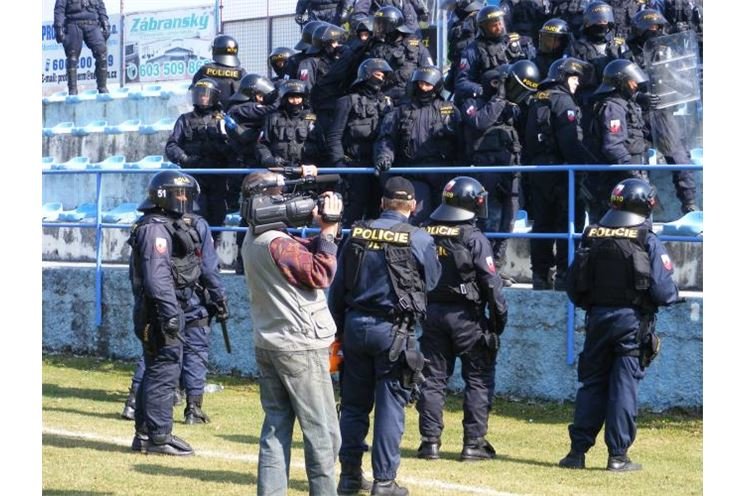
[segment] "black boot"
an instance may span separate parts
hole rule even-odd
[[[355,495],[362,491],[366,493],[372,489],[373,485],[371,481],[365,479],[360,463],[341,462],[341,471],[339,483],[337,487],[337,495]]]
[[[618,456],[609,456],[607,466],[607,470],[615,472],[621,472],[638,471],[642,469],[642,465],[637,463],[632,462],[632,460],[625,455],[620,455]]]
[[[121,414],[121,418],[129,420],[134,420],[135,414],[136,396],[134,390],[130,388],[128,397],[125,403],[125,405]]]
[[[184,411],[185,419],[185,423],[190,425],[197,424],[205,424],[210,422],[209,417],[201,410],[203,395],[199,395],[197,396],[187,396],[187,405]]]
[[[696,202],[690,201],[692,202],[687,202],[681,206],[681,211],[684,215],[691,212],[700,210],[696,204],[694,203]]]
[[[489,442],[482,437],[478,438],[474,438],[466,439],[460,456],[460,461],[473,461],[493,459],[497,458],[495,450]]]
[[[107,86],[107,70],[105,58],[103,62],[96,61],[95,74],[98,92],[102,94],[105,93],[109,93]]]
[[[147,428],[143,426],[142,428],[137,428],[131,446],[131,451],[138,451],[142,453],[146,453],[149,445],[149,437],[147,432]]]
[[[160,454],[176,456],[186,456],[193,455],[194,453],[193,449],[186,441],[171,434],[164,435],[151,436],[146,448],[145,452],[149,454]]]
[[[547,276],[542,276],[533,272],[532,279],[532,285],[534,290],[549,290],[553,288]]]
[[[566,278],[567,276],[566,272],[557,272],[554,280],[553,289],[556,291],[566,291],[567,287],[567,282]]]
[[[558,465],[563,468],[574,469],[585,469],[585,454],[581,452],[573,450],[569,450],[571,451],[563,458],[559,461]]]
[[[77,84],[77,67],[68,67],[67,72],[68,82],[67,80],[68,88],[68,95],[78,95]]]
[[[383,481],[379,480],[375,480],[372,489],[371,495],[380,495],[403,496],[408,496],[409,492],[405,487],[399,487],[395,480],[389,480]]]
[[[417,457],[423,459],[431,460],[435,460],[439,459],[439,448],[441,445],[440,439],[436,438],[422,438],[422,441],[417,451]]]

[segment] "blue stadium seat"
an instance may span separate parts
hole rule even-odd
[[[61,202],[49,202],[42,205],[42,221],[57,221],[61,212],[63,211],[63,207]]]
[[[679,219],[678,220],[662,224],[661,234],[675,236],[696,236],[703,233],[703,211],[694,211],[686,214]]]
[[[87,168],[90,169],[113,170],[119,170],[124,169],[126,159],[124,155],[114,155],[107,157],[100,162],[88,164]]]
[[[59,135],[63,135],[70,134],[74,125],[74,123],[70,121],[61,122],[50,128],[42,128],[43,135],[49,137]]]
[[[149,135],[154,134],[161,131],[172,131],[176,121],[176,119],[170,117],[166,117],[159,120],[154,123],[146,125],[141,125],[139,129],[139,133],[145,135]]]
[[[123,203],[112,209],[104,212],[102,212],[102,222],[107,223],[117,223],[132,224],[143,214],[136,210],[138,205],[137,203]]]
[[[49,156],[46,156],[42,157],[42,170],[51,170],[55,164],[55,161],[53,157]]]
[[[103,133],[105,128],[107,125],[107,121],[103,120],[95,120],[90,122],[84,126],[76,126],[72,128],[71,133],[74,136],[86,136],[90,134]]]
[[[514,225],[513,232],[526,233],[531,232],[532,228],[532,224],[529,220],[527,211],[523,210],[518,210],[515,215],[515,221]]]
[[[85,156],[76,156],[67,161],[63,163],[55,164],[52,168],[56,170],[82,170],[86,169],[91,160]]]
[[[232,212],[227,214],[224,221],[224,225],[229,226],[239,226],[241,217],[239,211],[235,211],[237,212]]]
[[[176,96],[190,93],[191,81],[182,81],[168,86],[168,90],[172,96]]]
[[[138,132],[141,125],[141,120],[137,119],[130,119],[124,121],[121,123],[116,125],[106,126],[103,131],[106,134],[112,135],[117,134],[121,134],[127,132]]]
[[[67,91],[58,91],[42,99],[42,103],[45,104],[51,103],[64,102],[66,97],[67,97],[68,93]]]
[[[691,150],[690,149],[691,159],[693,163],[693,164],[702,166],[703,164],[703,149],[701,148],[695,148]]]
[[[96,100],[101,102],[105,102],[110,101],[117,99],[122,99],[127,98],[129,93],[130,89],[129,87],[120,87],[118,88],[110,89],[110,93],[96,94]]]
[[[163,161],[161,165],[161,169],[180,169],[181,167],[177,164],[173,163],[169,161]]]
[[[79,103],[83,101],[91,101],[95,100],[98,93],[97,89],[87,89],[81,91],[76,95],[69,95],[64,99],[65,103],[70,104],[74,104]]]
[[[163,155],[150,155],[146,156],[137,162],[125,163],[124,166],[125,169],[160,169],[163,163]]]
[[[158,84],[153,84],[145,86],[140,90],[129,90],[128,98],[139,100],[150,97],[156,97],[163,98],[163,89],[162,85]],[[169,98],[170,95],[165,97],[165,98]]]
[[[79,222],[84,220],[95,221],[96,215],[96,204],[91,202],[87,203],[83,203],[74,209],[67,211],[60,212],[57,220],[65,222]]]

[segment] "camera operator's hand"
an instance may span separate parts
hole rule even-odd
[[[324,235],[330,234],[336,236],[338,227],[338,220],[334,221],[330,221],[324,220],[324,217],[331,218],[340,219],[343,206],[343,201],[340,194],[328,190],[320,195],[324,200],[323,210],[322,214],[318,212],[318,207],[316,207],[315,214],[317,223],[320,226],[321,234]]]
[[[312,176],[317,176],[318,174],[318,170],[316,166],[314,165],[301,165],[301,177]]]

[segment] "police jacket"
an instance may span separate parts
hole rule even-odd
[[[640,225],[624,227],[610,227],[599,225],[588,226],[584,231],[581,244],[576,256],[569,269],[567,294],[573,303],[586,309],[603,311],[608,307],[624,307],[645,313],[654,313],[659,306],[669,305],[678,301],[678,290],[672,278],[673,272],[672,262],[664,247],[652,230],[650,220]]]
[[[580,100],[589,99],[589,95],[598,87],[602,79],[603,70],[612,60],[624,58],[629,60],[633,57],[631,51],[627,45],[624,38],[618,37],[613,37],[610,32],[603,43],[595,43],[582,36],[571,41],[566,51],[567,55],[587,62],[592,65],[593,69],[591,78],[583,78],[583,82],[578,91],[578,97]]]
[[[135,301],[134,306],[135,331],[140,332],[147,323],[157,326],[176,316],[183,325],[207,318],[206,297],[215,302],[225,300],[225,292],[219,276],[218,259],[208,224],[202,217],[195,215],[184,215],[181,219],[165,215],[162,211],[155,209],[145,213],[134,225],[128,242],[132,248],[130,257],[129,276]]]
[[[298,69],[301,62],[305,59],[312,56],[302,52],[298,52],[298,53],[291,55],[288,59],[285,65],[284,72],[285,74],[284,79],[299,79],[298,74]]]
[[[295,116],[290,114],[281,105],[277,110],[267,115],[266,120],[259,141],[256,146],[257,160],[265,167],[274,165],[273,158],[278,157],[295,164],[305,164],[314,163],[319,156],[317,130],[315,126],[316,120],[316,115],[308,110],[303,110]]]
[[[457,64],[460,60],[462,53],[469,44],[475,39],[479,32],[479,28],[476,20],[478,11],[468,13],[466,12],[460,13],[455,9],[450,15],[448,22],[447,40],[448,44],[448,60]]]
[[[312,56],[304,59],[299,63],[298,70],[298,79],[303,80],[310,91],[319,79],[328,73],[331,66],[336,59],[331,57],[325,52],[318,56]]]
[[[521,35],[530,37],[536,43],[538,39],[538,32],[546,20],[549,20],[548,13],[549,9],[548,0],[505,0],[500,3],[500,8],[506,11],[506,24],[513,30]]]
[[[640,2],[637,0],[607,0],[606,3],[612,7],[615,24],[615,35],[621,37],[626,37],[630,34],[632,21],[634,16],[642,8],[648,8],[644,5],[640,6]]]
[[[307,11],[309,15],[309,20],[320,20],[339,26],[345,21],[341,19],[342,13],[351,7],[353,0],[298,0],[296,7],[296,15],[302,15]]]
[[[275,101],[272,105],[267,105],[249,101],[244,103],[234,105],[228,110],[228,115],[236,121],[237,127],[233,130],[227,129],[230,144],[234,154],[241,164],[248,166],[256,165],[256,143],[257,143],[264,124],[266,115],[274,111],[278,108],[279,103]]]
[[[223,133],[220,126],[221,114],[218,110],[204,111],[196,108],[194,111],[182,114],[177,120],[165,146],[165,154],[169,160],[186,168],[216,168],[227,167],[230,161],[231,153],[227,135]]]
[[[588,164],[595,163],[596,159],[583,144],[583,133],[581,125],[582,113],[572,94],[561,84],[555,84],[534,94],[527,113],[525,128],[525,144],[524,163],[533,164]]]
[[[93,21],[94,24],[104,25],[108,25],[108,18],[104,1],[102,0],[56,0],[54,10],[54,26],[62,27],[69,23],[79,21]]]
[[[592,128],[593,138],[599,147],[602,163],[613,164],[641,164],[646,162],[645,154],[647,147],[644,135],[645,125],[641,108],[633,99],[627,99],[614,92],[607,95],[602,99],[595,103],[594,110],[595,114]]]
[[[477,165],[519,165],[522,148],[517,130],[519,110],[517,106],[502,98],[495,96],[488,98],[470,98],[465,101],[462,107],[462,115],[465,123],[464,130],[465,146],[468,160]]]
[[[580,36],[583,26],[583,19],[584,11],[591,0],[550,0],[550,17],[557,17],[563,19],[569,24],[571,32],[576,36]]]
[[[487,38],[482,35],[477,36],[466,48],[463,52],[459,63],[456,84],[456,91],[461,94],[468,94],[478,96],[484,93],[480,83],[482,74],[491,69],[523,59],[532,60],[535,56],[535,49],[530,38],[514,33],[510,33],[496,39]]]
[[[507,304],[502,293],[502,281],[496,269],[491,244],[479,229],[472,222],[460,223],[446,223],[433,221],[424,228],[434,238],[440,263],[442,267],[442,275],[436,287],[428,293],[428,304],[463,304],[476,306],[482,314],[487,305],[490,313],[494,315],[494,323],[498,325],[501,333],[507,318]]]
[[[375,160],[382,156],[390,158],[392,162],[398,165],[413,165],[448,164],[458,159],[462,142],[461,119],[460,111],[450,102],[435,97],[433,102],[425,105],[414,99],[398,107],[384,116],[374,147]]]
[[[416,69],[421,67],[434,65],[429,51],[423,44],[421,39],[413,35],[409,35],[401,37],[393,43],[384,42],[379,40],[374,40],[368,51],[369,58],[381,58],[387,61],[394,71],[387,79],[384,88],[385,94],[391,97],[397,106],[405,96],[407,84]]]
[[[438,260],[433,238],[423,230],[410,225],[404,214],[386,209],[379,219],[355,224],[342,246],[336,275],[329,294],[329,306],[338,326],[343,326],[345,312],[348,308],[393,319],[400,310],[399,297],[391,277],[391,271],[396,270],[399,287],[404,287],[411,297],[407,303],[425,306],[416,310],[422,313],[426,310],[426,293],[434,289],[441,274],[441,266]],[[391,250],[399,255],[396,267],[391,267]]]
[[[201,79],[205,78],[209,78],[214,80],[220,90],[220,102],[223,109],[227,109],[230,104],[230,97],[239,90],[241,80],[247,73],[242,67],[232,67],[214,62],[209,62],[200,67],[194,75],[192,85]]]
[[[326,134],[327,145],[329,150],[329,157],[332,164],[345,165],[352,163],[356,165],[371,166],[373,162],[373,146],[378,134],[378,130],[383,117],[394,108],[391,99],[380,92],[376,92],[363,82],[355,86],[355,92],[340,98],[336,101],[334,118]]]
[[[372,15],[382,7],[389,5],[395,6],[400,10],[404,17],[404,25],[414,31],[419,30],[418,21],[418,14],[421,9],[421,0],[356,0],[354,5],[353,16],[356,14]]]

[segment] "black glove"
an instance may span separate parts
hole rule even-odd
[[[517,119],[519,111],[518,106],[510,102],[506,102],[506,104],[503,110],[500,115],[502,122],[508,123],[513,122]]]
[[[508,319],[508,315],[506,311],[504,314],[498,315],[490,316],[489,329],[491,333],[498,335],[502,334],[506,326]]]
[[[641,106],[643,110],[652,110],[656,109],[661,102],[661,99],[659,95],[653,93],[649,93],[639,92],[636,96],[636,102]]]
[[[176,337],[180,331],[182,327],[182,320],[179,316],[175,316],[161,322],[161,328],[163,332],[167,335],[171,337]]]
[[[304,24],[306,20],[303,14],[296,14],[294,19],[297,24],[301,26]]]
[[[198,155],[184,155],[180,161],[180,165],[187,167],[195,167],[202,161],[202,157]]]
[[[106,41],[109,39],[111,30],[110,28],[110,24],[107,22],[103,22],[101,25],[101,31],[103,36]]]
[[[55,40],[60,44],[64,42],[65,38],[65,30],[63,26],[54,26],[55,32]]]
[[[229,316],[229,312],[227,303],[227,299],[223,299],[214,303],[215,309],[215,317],[218,322],[224,322],[228,320]]]
[[[376,175],[379,175],[380,173],[388,171],[392,165],[392,161],[390,157],[382,156],[377,159],[375,163]]]
[[[276,156],[278,157],[273,157],[270,159],[266,161],[267,168],[268,167],[284,167],[288,162],[284,159],[282,157]]]

